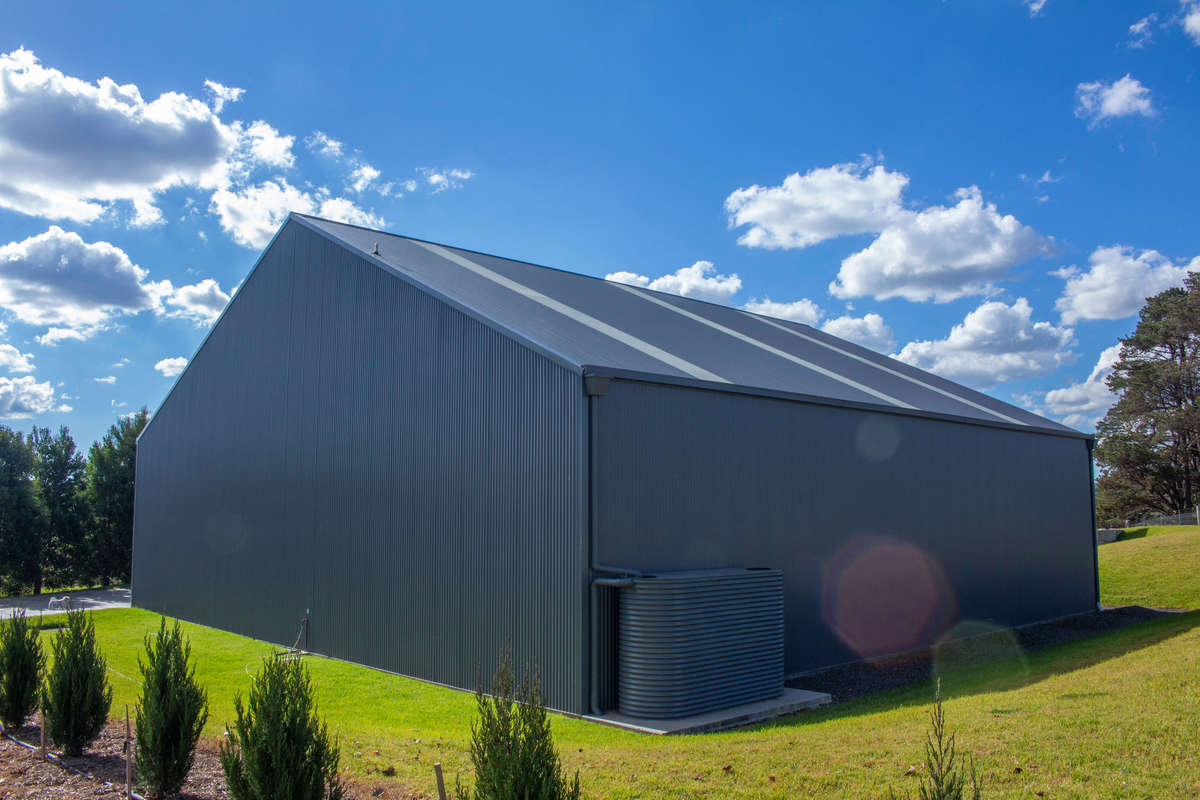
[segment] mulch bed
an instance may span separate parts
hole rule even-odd
[[[834,704],[929,679],[933,673],[935,664],[959,666],[1032,651],[1179,612],[1127,606],[1104,610],[948,643],[942,647],[917,651],[867,662],[857,662],[829,668],[787,681],[787,686],[832,694]]]
[[[81,800],[85,798],[119,798],[124,796],[125,757],[122,752],[125,728],[123,722],[110,722],[93,745],[79,758],[60,757],[58,761],[41,758],[37,753],[0,736],[0,800]],[[182,792],[174,796],[174,800],[227,800],[228,796],[216,742],[201,740],[198,745],[193,766]],[[413,796],[391,782],[367,782],[347,780],[347,797],[357,800],[412,800]],[[40,731],[37,725],[28,725],[17,732],[17,738],[36,747],[39,743]],[[69,766],[86,774],[80,775],[66,767]]]

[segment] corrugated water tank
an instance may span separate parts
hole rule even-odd
[[[774,569],[751,568],[672,572],[637,577],[620,591],[618,623],[618,709],[626,715],[648,718],[677,718],[779,696],[783,691],[784,644],[782,572]]]

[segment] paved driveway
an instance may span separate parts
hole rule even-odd
[[[38,616],[49,613],[59,613],[66,608],[49,609],[49,603],[52,598],[69,597],[73,607],[88,610],[95,610],[111,608],[128,608],[131,604],[131,591],[125,588],[99,589],[60,594],[45,594],[34,596],[0,598],[0,619],[5,619],[14,614],[17,609],[24,608],[28,616]]]

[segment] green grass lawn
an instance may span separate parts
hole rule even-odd
[[[1046,797],[1180,798],[1200,795],[1200,612],[1158,620],[1037,652],[959,669],[942,676],[950,727],[960,731],[960,746],[974,753],[992,798],[1027,798],[1042,790]],[[565,766],[581,772],[587,796],[621,798],[781,798],[886,796],[888,786],[915,792],[915,779],[903,776],[910,764],[920,764],[931,682],[731,732],[685,737],[650,737],[556,715],[552,723]],[[344,769],[370,784],[393,780],[427,795],[433,791],[432,763],[441,760],[450,778],[470,775],[466,750],[474,699],[468,694],[328,659],[308,658],[321,709],[342,744]],[[217,737],[231,718],[233,694],[244,690],[269,645],[200,626],[185,625],[198,661],[197,675],[208,688],[212,712],[205,736]],[[113,671],[114,718],[137,697],[137,657],[143,635],[158,626],[155,615],[135,609],[95,612],[97,633]],[[379,770],[394,767],[396,778],[383,778]]]
[[[1150,607],[1200,609],[1200,526],[1156,526],[1130,529],[1118,541],[1098,547],[1102,603],[1106,605],[1140,605]]]

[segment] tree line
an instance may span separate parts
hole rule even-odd
[[[1200,354],[1200,273],[1187,274],[1183,287],[1169,289],[1146,299],[1133,334],[1121,339],[1120,354],[1106,385],[1118,398],[1097,427],[1094,455],[1098,474],[1096,484],[1098,525],[1119,527],[1152,514],[1172,514],[1193,509],[1200,501]]]
[[[99,441],[92,444],[85,459],[65,425],[53,434],[48,427],[35,427],[27,434],[0,425],[0,589],[8,595],[72,585],[106,585],[130,581],[136,440],[150,418],[146,408],[118,420]]]

